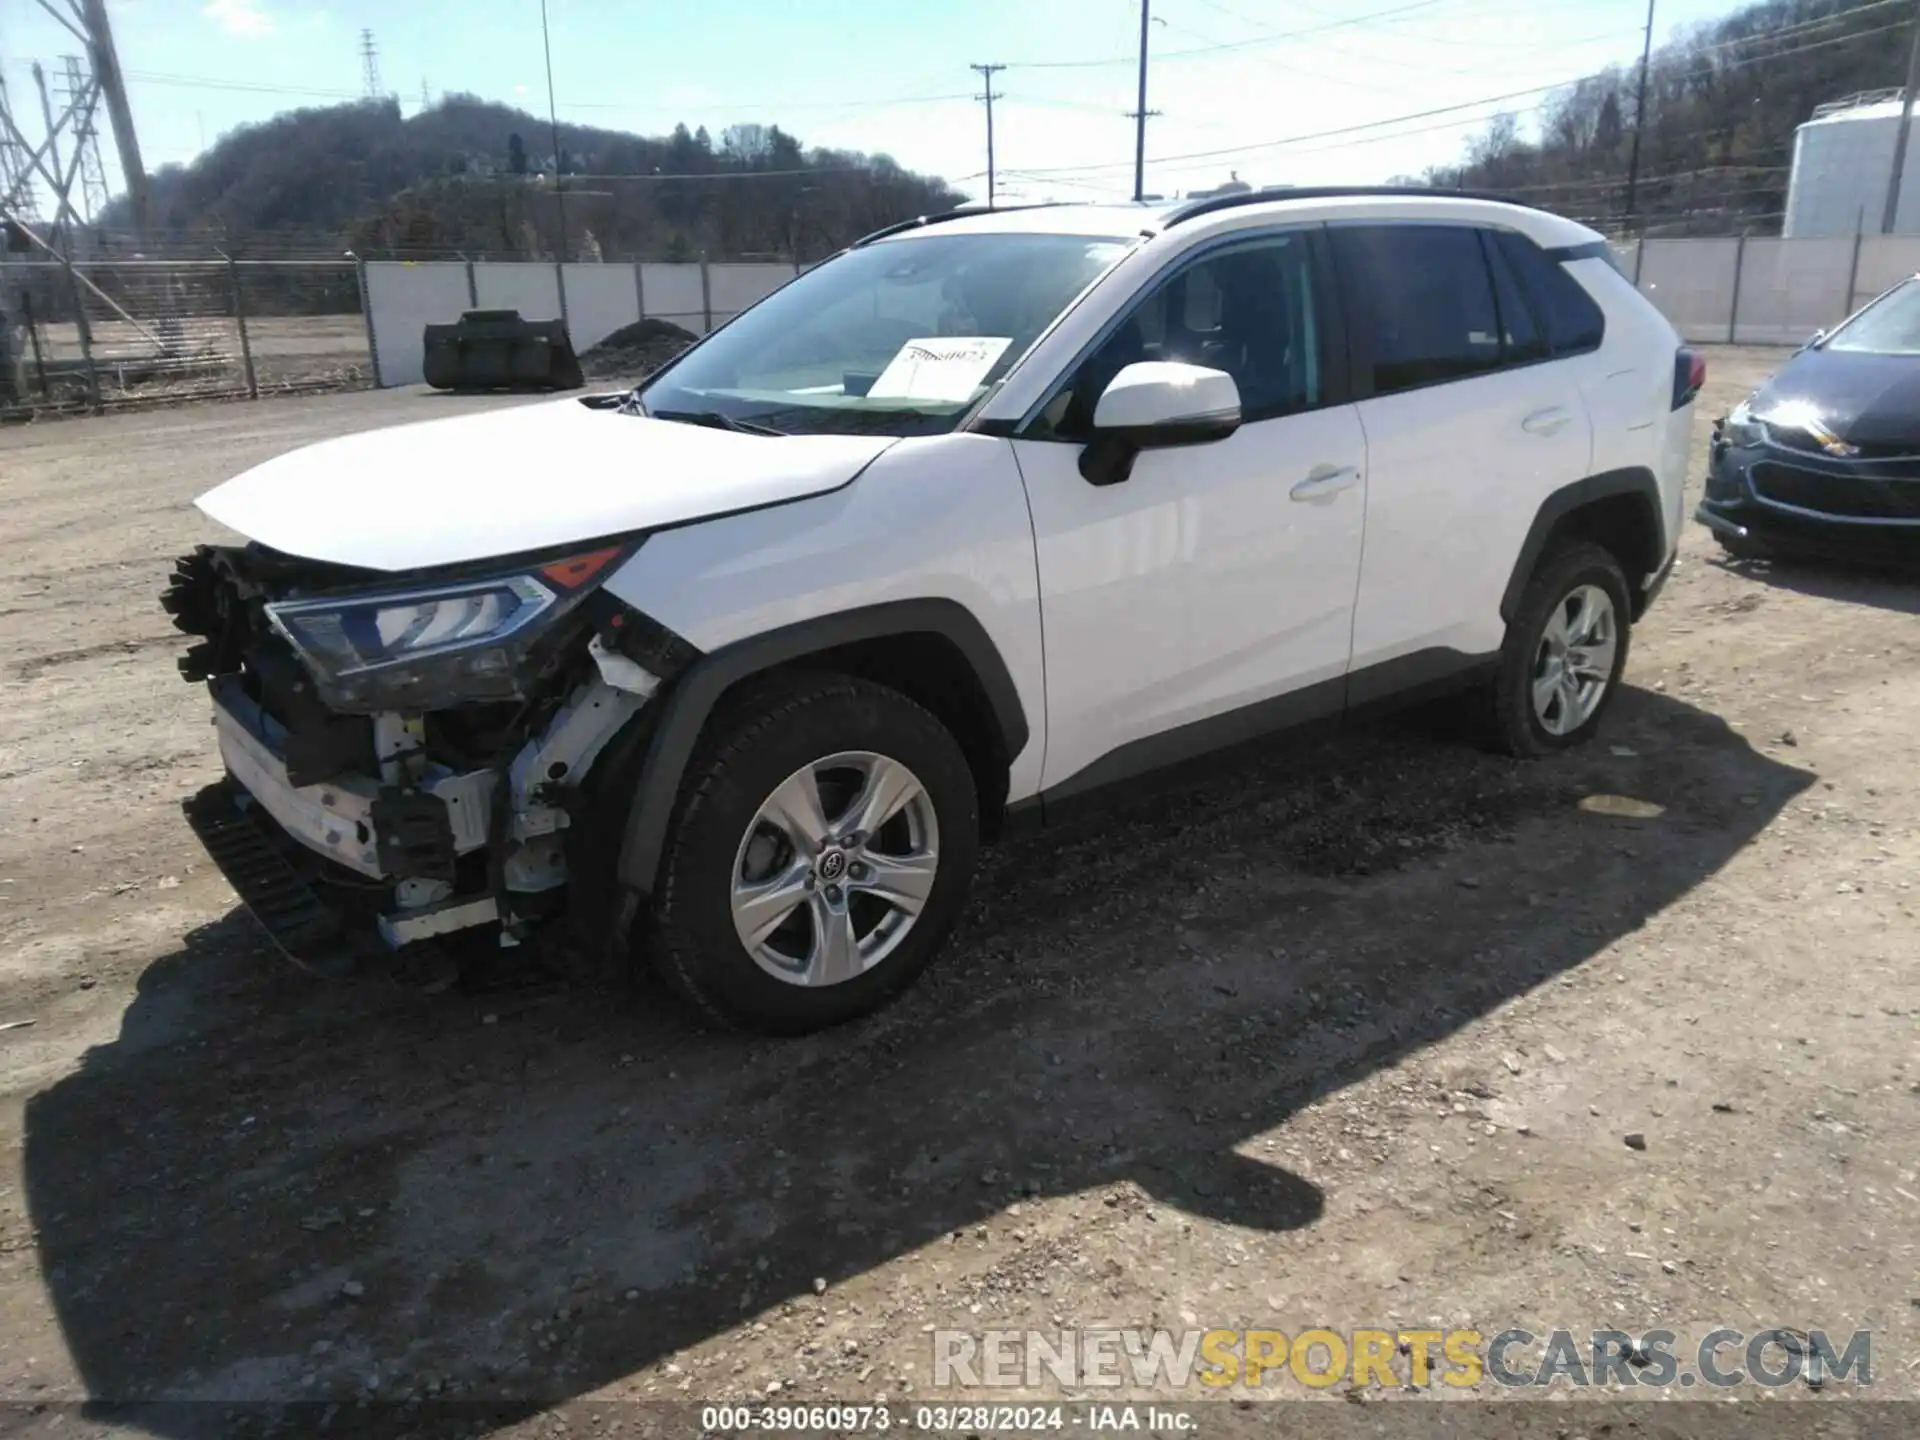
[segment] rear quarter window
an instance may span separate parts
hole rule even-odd
[[[1555,356],[1584,353],[1598,348],[1604,339],[1605,319],[1598,304],[1565,268],[1529,239],[1512,231],[1501,231],[1495,241],[1527,291]]]

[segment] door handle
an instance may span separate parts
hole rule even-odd
[[[1521,423],[1522,428],[1532,434],[1543,436],[1551,436],[1563,429],[1573,418],[1565,407],[1554,406],[1528,414]]]
[[[1362,471],[1356,466],[1342,466],[1320,465],[1311,470],[1306,478],[1295,484],[1290,491],[1290,498],[1296,501],[1314,501],[1337,494],[1359,483]]]

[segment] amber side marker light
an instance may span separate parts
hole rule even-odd
[[[595,577],[622,554],[622,547],[616,546],[553,562],[538,569],[537,574],[565,590],[573,590]]]

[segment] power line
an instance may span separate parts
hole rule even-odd
[[[1276,32],[1259,39],[1221,43],[1185,50],[1165,52],[1160,58],[1169,60],[1218,51],[1236,50],[1364,23],[1442,4],[1444,0],[1415,0],[1396,8],[1333,21],[1326,24],[1287,32]],[[1017,62],[1010,68],[1023,69],[1068,69],[1091,68],[1135,63],[1136,57],[1132,55],[1094,59]]]
[[[1153,164],[1167,164],[1232,156],[1288,147],[1317,140],[1343,137],[1515,100],[1567,90],[1585,80],[1605,77],[1609,72],[1604,70],[1541,85],[1383,119],[1306,134],[1200,151],[1153,157]],[[1664,78],[1682,80],[1707,77],[1894,31],[1907,30],[1906,24],[1895,24],[1818,40],[1783,51],[1738,59],[1718,66],[1711,65]],[[1030,174],[1084,174],[1121,169],[1123,161],[1026,171]],[[1492,117],[1474,116],[1452,124],[1469,124]],[[1401,138],[1424,131],[1412,130],[1381,138]],[[1451,128],[1445,125],[1426,128]]]
[[[940,94],[899,96],[819,102],[784,103],[759,101],[749,102],[703,102],[702,109],[732,111],[754,110],[787,112],[810,111],[838,111],[859,108],[880,108],[905,105],[978,100],[974,92],[953,92]],[[690,107],[637,105],[631,102],[604,102],[570,101],[567,108],[574,110],[654,111],[660,113],[682,112]]]

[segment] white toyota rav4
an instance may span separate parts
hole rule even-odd
[[[1272,732],[1459,685],[1484,695],[1491,733],[1513,753],[1540,755],[1587,739],[1619,684],[1630,632],[1673,562],[1700,364],[1586,228],[1527,207],[1438,193],[1287,190],[1152,208],[1053,206],[932,216],[874,234],[775,292],[629,394],[570,398],[339,438],[269,461],[202,496],[199,508],[249,543],[203,547],[181,561],[164,602],[196,644],[181,669],[210,686],[228,779],[188,807],[195,826],[238,890],[296,958],[330,969],[351,957],[486,925],[510,946],[561,915],[605,958],[641,957],[712,1016],[769,1031],[798,1032],[864,1013],[905,987],[936,953],[962,907],[979,844],[1013,818],[1048,819],[1077,797]]]

